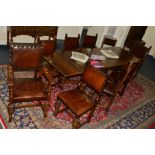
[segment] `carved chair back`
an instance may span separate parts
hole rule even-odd
[[[97,35],[98,37],[97,33],[96,36],[94,36],[86,35],[83,42],[82,47],[87,48],[95,48],[96,43],[97,39]]]
[[[117,42],[117,39],[112,37],[106,36],[104,36],[104,38],[102,42],[101,47],[105,46],[103,45],[115,46]]]
[[[78,37],[68,37],[67,33],[65,36],[64,45],[64,50],[74,50],[78,48],[79,44],[80,34],[78,34]]]
[[[138,42],[136,42],[133,46],[131,50],[131,53],[135,56],[140,59],[144,59],[146,56],[146,54],[147,56],[152,47],[150,46],[149,48],[143,45],[145,45],[145,41],[144,43]]]

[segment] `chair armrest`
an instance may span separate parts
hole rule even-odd
[[[43,67],[42,70],[42,74],[46,79],[49,83],[50,85],[54,85],[55,83],[55,79],[53,74],[52,71],[45,67]]]

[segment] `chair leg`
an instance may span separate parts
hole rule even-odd
[[[61,105],[61,101],[59,100],[58,99],[55,103],[54,108],[55,106],[54,115],[56,117],[59,111],[60,105]]]
[[[87,124],[88,123],[89,123],[93,115],[96,108],[96,105],[90,112],[88,116]]]
[[[111,105],[113,102],[114,98],[113,96],[110,100],[110,101],[106,108],[105,107],[106,112],[108,112]]]
[[[49,104],[44,104],[44,118],[47,118],[48,108],[49,108]]]
[[[78,129],[82,126],[81,125],[79,121],[79,117],[78,119],[77,117],[73,119],[72,126],[73,129]]]
[[[13,104],[9,104],[8,107],[9,120],[9,122],[12,122],[12,116],[14,112],[14,105]]]

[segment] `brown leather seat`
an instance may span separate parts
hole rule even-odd
[[[86,123],[88,123],[91,119],[97,105],[100,101],[102,94],[103,87],[105,86],[106,78],[106,77],[103,73],[103,72],[89,65],[88,65],[83,73],[81,82],[79,84],[78,88],[58,94],[56,103],[55,104],[55,110],[54,114],[55,116],[59,113],[65,110],[73,119],[72,126],[74,128],[79,128]],[[89,113],[88,117],[87,117],[86,121],[82,122],[80,121],[80,117],[84,115],[82,114]],[[92,91],[88,92],[87,91],[88,87],[92,89],[89,89]],[[66,108],[62,108],[61,105],[62,103],[65,107]]]
[[[15,109],[18,108],[36,106],[41,106],[44,112],[44,117],[47,117],[47,113],[49,104],[49,102],[45,103],[40,102],[43,100],[48,101],[50,100],[51,85],[52,84],[52,79],[51,77],[50,82],[46,83],[47,82],[43,82],[42,77],[43,75],[49,79],[46,75],[48,72],[47,70],[45,75],[44,73],[46,69],[42,67],[43,54],[43,50],[44,49],[39,46],[16,46],[12,46],[11,49],[11,63],[8,67],[8,77],[9,97],[9,103],[8,107],[9,117],[9,122],[13,121],[12,120],[12,113],[13,115]],[[20,71],[25,72],[30,71],[34,71],[34,77],[30,78],[26,77],[26,73],[23,77],[15,77],[14,74],[15,73]],[[35,103],[31,103],[31,101],[39,101]],[[21,104],[18,102],[27,102]]]
[[[61,93],[59,96],[60,99],[61,97],[61,101],[62,99],[64,103],[67,104],[68,108],[75,114],[78,116],[80,116],[90,109],[93,105],[92,101],[90,100],[88,96],[84,94],[82,95],[80,94],[82,93],[77,90],[72,90],[70,91]],[[73,97],[74,95],[74,99]]]
[[[13,101],[27,101],[31,99],[29,98],[35,99],[33,100],[42,98],[44,101],[47,97],[46,90],[47,89],[43,83],[39,80],[31,79],[18,79],[14,81],[14,96]]]

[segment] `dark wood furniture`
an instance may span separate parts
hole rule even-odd
[[[57,116],[57,114],[63,111],[65,111],[71,116],[73,120],[72,124],[72,128],[79,128],[86,123],[89,123],[92,117],[94,112],[97,105],[100,101],[102,93],[102,91],[105,85],[106,80],[106,76],[99,70],[93,67],[88,65],[83,73],[81,82],[79,84],[78,88],[65,92],[58,94],[56,103],[55,104],[55,110],[54,115]],[[87,119],[86,117],[86,121],[80,121],[80,119],[85,113],[89,113]],[[86,90],[87,87],[92,88],[90,89],[94,90],[88,93]],[[62,103],[65,107],[63,109],[61,106]]]
[[[82,63],[78,61],[71,59],[72,51],[68,50],[65,51],[61,50],[56,50],[56,51],[53,56],[54,57],[45,57],[46,60],[55,68],[56,68],[59,73],[65,78],[74,77],[72,76],[82,75],[86,65],[86,63]],[[105,60],[101,61],[100,61],[103,65],[103,69],[105,70],[114,68],[118,67],[118,68],[125,64],[129,62],[135,62],[139,61],[139,58],[136,58],[135,56],[128,52],[124,52],[124,51],[122,48],[118,47],[108,47],[106,48],[94,48],[93,51],[83,48],[77,50],[77,51],[85,54],[90,57],[91,54],[94,53],[99,54],[97,55],[102,55],[100,51],[100,50],[105,49],[109,49],[118,54],[119,55],[119,59],[114,59],[106,58]]]
[[[130,62],[124,65],[118,70],[113,70],[110,75],[108,80],[107,81],[103,91],[103,93],[109,96],[110,98],[110,99],[109,103],[104,104],[103,107],[102,105],[98,105],[104,108],[107,111],[107,113],[110,107],[113,102],[114,98],[117,96],[122,96],[122,94],[123,94],[126,87],[128,83],[133,76],[137,70],[139,66],[140,61],[136,61],[138,62]]]
[[[41,36],[49,36],[50,39],[52,37],[53,39],[56,35],[57,36],[58,27],[56,26],[10,26],[8,27],[7,28],[7,44],[9,45],[10,42],[13,42],[13,37],[15,37],[19,35],[28,35],[34,38],[35,40],[35,42],[37,42],[37,38]]]
[[[142,40],[138,41],[135,41],[131,47],[130,50],[131,51],[138,47],[139,46],[145,46],[146,42],[145,42]]]
[[[44,117],[47,117],[47,113],[49,105],[49,102],[45,103],[41,102],[42,100],[49,101],[50,99],[51,86],[50,88],[51,81],[50,83],[44,83],[41,79],[41,78],[43,74],[42,67],[43,54],[43,50],[44,49],[39,46],[27,46],[29,47],[23,46],[11,46],[11,61],[10,65],[8,65],[8,75],[7,79],[9,91],[9,101],[8,108],[9,118],[9,122],[13,121],[12,120],[12,113],[13,115],[15,109],[17,108],[28,107],[37,106],[41,106],[44,112]],[[25,75],[24,77],[15,77],[14,74],[20,71],[25,72],[30,71],[34,71],[34,76],[33,78],[29,78]],[[31,101],[39,101],[35,103],[31,103]],[[23,102],[22,104],[18,102]],[[46,73],[45,77],[48,74]],[[47,78],[48,79],[49,75]]]
[[[44,56],[47,57],[53,57],[56,47],[56,39],[52,39],[54,40],[40,40],[39,43],[44,49]],[[51,73],[52,71],[53,78],[58,76],[59,73],[58,72],[53,66],[51,66],[49,62],[44,59],[43,66],[44,66],[49,70],[50,70]]]
[[[63,77],[68,78],[80,75],[82,74],[85,68],[86,63],[84,63],[71,59],[72,53],[72,51],[68,50],[64,51],[59,49],[57,50],[56,50],[53,56],[54,57],[44,57],[44,59],[52,65]],[[91,51],[84,48],[85,49],[81,48],[83,49],[77,49],[77,51],[85,54],[89,56],[91,55]]]
[[[152,47],[153,46],[148,47],[144,46],[145,44],[145,42],[135,42],[135,43],[132,47],[131,51],[130,51],[133,55],[141,60],[139,64],[139,68],[138,66],[137,70],[134,75],[135,77],[137,74],[137,73],[139,70],[142,64],[144,63],[145,59]]]
[[[100,50],[104,49],[113,51],[115,53],[118,55],[119,55],[119,59],[115,59],[107,58],[105,60],[101,61],[103,65],[103,69],[110,69],[120,67],[123,65],[124,65],[129,62],[138,62],[139,60],[139,58],[135,57],[132,53],[124,51],[122,48],[118,47],[107,47],[105,48],[95,48],[93,51],[93,53],[100,54]]]
[[[67,33],[65,36],[64,45],[64,50],[74,50],[78,48],[79,46],[80,35],[79,33],[77,37],[68,37]]]
[[[144,59],[148,54],[152,47],[150,46],[149,48],[145,46],[144,47],[145,43],[142,44],[141,42],[136,42],[132,48],[131,51],[131,53],[135,56],[140,59]]]
[[[98,37],[97,33],[96,36],[94,36],[86,35],[84,38],[82,45],[83,48],[95,48],[96,43],[97,39],[97,35]]]
[[[101,45],[102,48],[104,45],[115,46],[117,42],[117,39],[110,36],[105,35]]]
[[[124,44],[124,47],[131,49],[133,45],[136,41],[141,41],[143,37],[143,35],[144,35],[147,28],[147,26],[131,26],[131,27],[128,34]]]
[[[52,56],[54,53],[56,49],[56,40],[55,39],[53,40],[44,40],[40,41],[40,45],[44,47],[44,56]]]

